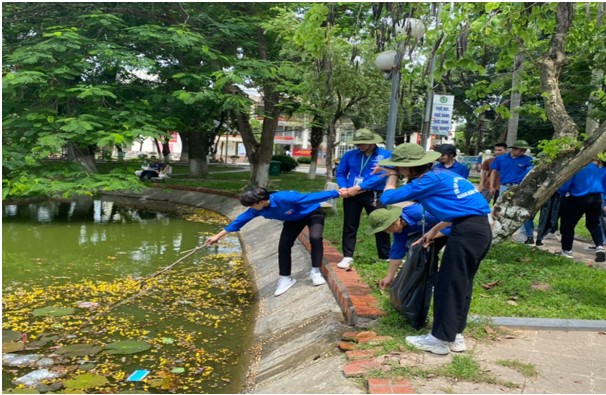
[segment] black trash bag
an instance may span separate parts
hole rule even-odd
[[[425,325],[429,310],[433,288],[437,271],[437,246],[432,244],[429,248],[425,249],[424,250],[421,244],[410,248],[406,257],[405,263],[398,273],[391,287],[391,302],[395,309],[402,314],[412,327],[418,330]]]

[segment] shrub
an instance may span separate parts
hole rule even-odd
[[[304,157],[299,157],[296,159],[299,164],[310,164],[311,162],[311,157],[303,156]]]
[[[270,159],[273,161],[278,161],[281,163],[280,168],[281,172],[289,172],[297,167],[298,165],[297,161],[291,157],[286,155],[275,155]]]

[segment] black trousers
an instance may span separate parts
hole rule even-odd
[[[291,255],[292,247],[299,235],[306,226],[309,228],[309,233],[311,248],[311,255],[312,267],[321,267],[323,256],[323,235],[325,215],[320,207],[308,216],[298,221],[284,221],[283,228],[280,237],[278,251],[279,273],[282,276],[290,276],[292,267],[292,259]]]
[[[581,217],[585,215],[586,228],[588,229],[596,246],[604,245],[600,225],[600,220],[602,209],[602,195],[599,193],[594,193],[580,197],[570,196],[562,198],[561,209],[560,213],[561,217],[561,225],[560,229],[561,235],[561,244],[562,250],[568,251],[572,250],[575,228]]]
[[[453,221],[452,230],[447,243],[438,273],[434,291],[434,317],[432,333],[436,338],[450,342],[454,341],[457,333],[462,333],[466,326],[473,289],[473,280],[481,262],[489,250],[492,240],[492,233],[487,216],[472,216]]]
[[[363,209],[370,215],[375,209],[384,207],[378,200],[382,192],[380,191],[368,191],[349,198],[343,199],[343,206],[344,218],[342,236],[343,257],[353,257],[357,239],[357,234],[360,223],[361,214]],[[384,232],[380,232],[375,234],[377,252],[380,259],[388,259],[389,255],[391,242],[390,235]]]

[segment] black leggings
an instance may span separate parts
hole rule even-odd
[[[323,256],[323,239],[324,221],[325,217],[322,209],[320,207],[308,216],[298,221],[284,221],[283,228],[280,237],[278,251],[279,271],[281,276],[291,276],[292,263],[291,250],[298,236],[307,225],[309,229],[309,236],[311,247],[311,256],[312,266],[317,268],[321,267]]]
[[[342,248],[344,257],[353,257],[356,245],[358,228],[359,228],[362,211],[364,209],[368,215],[376,209],[384,207],[378,200],[381,195],[382,191],[368,191],[343,200],[343,208],[344,218],[342,234]],[[379,232],[375,234],[376,249],[379,259],[388,259],[391,246],[391,242],[390,235],[385,232]]]

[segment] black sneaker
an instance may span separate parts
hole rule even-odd
[[[595,262],[605,262],[606,260],[606,254],[603,247],[597,247],[596,250],[596,255]]]
[[[525,241],[524,244],[534,244],[534,239],[532,237],[528,237]]]
[[[541,241],[543,240],[537,240],[535,244],[537,246],[542,246],[545,244]]]

